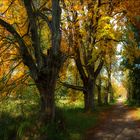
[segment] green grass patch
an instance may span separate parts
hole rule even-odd
[[[28,133],[30,133],[31,139],[35,139],[31,137],[40,134],[41,136],[45,136],[48,135],[46,139],[51,140],[82,140],[87,130],[88,129],[95,126],[99,121],[100,112],[104,111],[110,107],[110,105],[96,107],[95,111],[91,113],[85,113],[83,109],[84,108],[83,101],[81,100],[76,100],[75,102],[71,102],[68,100],[59,100],[61,101],[57,103],[57,114],[56,118],[55,123],[49,125],[45,124],[40,128],[39,129],[35,127],[36,121],[37,121],[35,116],[40,114],[37,114],[39,108],[38,99],[27,98],[25,97],[21,99],[18,99],[10,98],[0,103],[1,107],[0,108],[0,139],[4,140],[15,139],[20,139],[23,137],[28,136]]]
[[[78,107],[80,108],[65,108],[63,112],[64,112],[65,122],[66,120],[66,126],[69,133],[69,139],[72,140],[82,140],[87,130],[88,129],[92,127],[96,126],[99,121],[99,116],[101,111],[108,109],[109,109],[110,105],[105,106],[97,107],[96,107],[95,111],[91,113],[92,112],[88,113],[85,113],[82,108]]]
[[[132,101],[126,100],[125,103],[125,105],[132,107],[140,107],[139,101],[138,103],[136,100],[130,100]]]
[[[90,127],[94,124],[96,124],[97,120],[98,117],[97,112],[87,114],[83,112],[84,111],[80,108],[76,108],[74,109],[68,109],[64,111],[64,115],[66,119],[66,123],[68,128],[70,132],[75,133],[84,133],[85,130]]]

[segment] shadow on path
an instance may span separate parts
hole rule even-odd
[[[138,111],[137,108],[131,108],[124,105],[123,105],[121,101],[119,101],[117,105],[109,112],[106,118],[103,123],[98,126],[96,127],[98,128],[92,128],[88,130],[86,136],[86,140],[140,140],[140,121],[138,117],[137,116]]]

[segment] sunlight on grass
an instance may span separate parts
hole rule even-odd
[[[140,107],[138,108],[137,109],[137,117],[139,121],[140,119]]]
[[[84,104],[82,100],[71,101],[67,98],[68,99],[60,99],[60,100],[56,102],[56,106],[60,108],[84,108]]]

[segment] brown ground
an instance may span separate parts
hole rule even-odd
[[[107,111],[109,112],[103,112],[101,115],[100,125],[96,126],[98,127],[91,128],[87,131],[86,138],[86,140],[140,140],[140,115],[137,114],[140,114],[140,110],[139,110],[136,108],[128,107],[124,105],[120,102],[118,102],[118,104],[112,108],[112,110]]]

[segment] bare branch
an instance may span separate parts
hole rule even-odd
[[[20,49],[20,53],[22,57],[23,61],[24,64],[28,66],[31,71],[31,76],[35,78],[36,80],[37,76],[37,71],[38,71],[36,66],[32,57],[29,53],[27,48],[23,39],[12,26],[13,25],[11,25],[5,21],[1,19],[0,20],[0,25],[2,26],[13,35],[18,42]]]
[[[76,90],[80,91],[84,91],[85,90],[84,87],[80,86],[72,85],[68,83],[59,81],[60,84],[65,87]]]
[[[35,13],[37,14],[36,15],[41,17],[48,25],[49,28],[52,32],[52,23],[47,16],[39,11]]]

